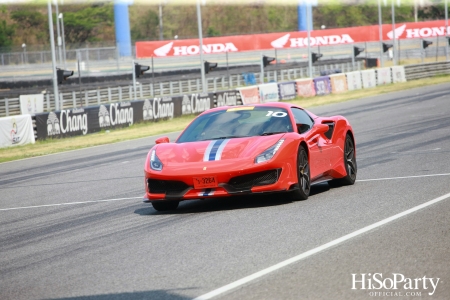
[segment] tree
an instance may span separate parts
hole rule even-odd
[[[12,44],[13,38],[15,31],[15,26],[13,25],[8,25],[5,19],[1,18],[4,19],[0,21],[0,47],[3,48],[7,48],[4,50],[7,50]],[[1,11],[2,15],[6,15],[6,7],[4,4],[1,8]]]
[[[77,10],[64,13],[64,23],[66,43],[83,43],[89,41],[96,41],[101,40],[101,35],[104,28],[112,27],[114,19],[113,10],[112,6],[108,4],[103,5],[93,5]]]
[[[136,41],[137,40],[155,40],[159,39],[159,16],[155,11],[150,9],[151,10],[146,11],[144,15],[139,17],[136,21],[132,23],[131,34],[131,38]]]

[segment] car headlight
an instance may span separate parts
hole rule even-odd
[[[256,155],[255,162],[256,164],[270,160],[275,154],[284,142],[284,139],[281,139],[274,145],[267,149],[263,152],[257,156]]]
[[[156,154],[156,150],[154,148],[151,153],[150,164],[150,168],[153,170],[157,171],[161,171],[163,167],[163,165],[162,163]]]

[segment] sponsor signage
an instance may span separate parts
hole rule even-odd
[[[129,126],[138,122],[147,121],[154,121],[181,116],[181,98],[163,97],[165,98],[158,98],[135,101],[106,104],[100,106],[80,108],[69,110],[64,110],[47,113],[36,114],[36,127],[38,139],[57,138],[70,136],[83,135],[113,128]]]
[[[227,91],[215,92],[215,107],[228,106],[234,106],[242,104],[242,102],[240,99],[240,95],[238,91],[236,90],[232,90],[234,91]]]
[[[259,93],[258,88],[257,86],[251,86],[253,87],[240,88],[238,89],[242,100],[243,105],[254,104],[260,103]]]
[[[278,84],[279,94],[281,100],[291,100],[295,98],[297,94],[296,93],[296,86],[295,82],[286,82],[284,83],[280,83]]]
[[[359,73],[361,73],[363,88],[372,88],[376,86],[376,77],[375,70],[371,69],[373,70],[364,70]]]
[[[301,79],[295,81],[297,90],[297,95],[301,97],[311,97],[316,95],[315,86],[313,79]]]
[[[391,72],[391,68],[387,67],[389,68],[380,68],[376,69],[377,79],[377,85],[381,85],[388,84],[392,83]]]
[[[31,115],[21,115],[17,116],[0,118],[0,148],[13,146],[18,145],[24,145],[30,143],[35,143],[34,131],[33,128]]]
[[[345,74],[331,74],[333,75],[329,75],[331,85],[332,93],[342,93],[347,91],[348,90],[347,86],[347,82]]]
[[[181,106],[182,104],[181,113],[183,115],[192,114],[196,114],[201,113],[209,109],[214,107],[214,93],[202,93],[196,94],[186,95],[182,96],[182,101]]]
[[[258,85],[259,92],[260,98],[260,103],[273,102],[278,102],[279,100],[279,95],[278,84],[276,83],[269,83],[265,84],[262,84]]]
[[[348,90],[353,90],[362,89],[362,83],[361,72],[359,71],[356,71],[352,72],[345,73],[346,77],[347,75],[347,84]]]
[[[42,94],[34,94],[30,95],[20,95],[19,100],[20,100],[20,104],[21,114],[27,114],[34,115],[34,114],[43,112],[44,95]]]
[[[404,66],[392,66],[391,69],[392,79],[393,83],[401,82],[405,82],[407,81],[406,79]]]
[[[249,35],[219,37],[203,38],[203,54],[216,53],[235,52],[274,49],[306,47],[308,46],[307,32],[296,32],[291,32]],[[311,36],[309,42],[310,46],[320,46],[379,41],[379,25],[366,26],[319,30],[321,31],[311,31]],[[200,51],[198,39],[187,39],[185,40],[151,41],[145,42],[136,42],[136,54],[137,58],[154,57],[199,55]],[[383,40],[392,40],[395,34],[396,39],[426,38],[446,35],[445,24],[444,20],[437,21],[401,23],[396,25],[396,29],[393,32],[391,24],[382,24]]]
[[[321,76],[323,77],[318,77],[313,79],[316,93],[316,95],[326,95],[331,93],[331,89],[330,78],[327,76]]]

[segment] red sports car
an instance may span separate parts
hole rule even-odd
[[[157,139],[155,146],[150,149],[145,164],[145,191],[144,202],[151,202],[154,208],[159,211],[176,209],[180,201],[187,200],[273,192],[286,192],[293,199],[308,199],[311,183],[332,180],[335,184],[349,185],[355,182],[357,171],[355,140],[351,125],[343,116],[319,117],[293,104],[277,102],[263,104],[228,107],[221,107],[209,110],[196,117],[173,144],[167,137]]]

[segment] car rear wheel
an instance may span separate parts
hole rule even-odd
[[[304,146],[301,146],[298,151],[297,164],[297,171],[298,183],[299,189],[292,192],[293,200],[306,200],[310,193],[310,170],[307,151],[305,150]]]
[[[356,157],[355,153],[355,149],[353,141],[350,135],[348,133],[346,137],[344,149],[344,162],[346,170],[346,176],[342,178],[332,180],[329,182],[331,186],[346,185],[352,185],[356,182],[357,168]]]
[[[158,211],[164,211],[175,210],[178,206],[179,205],[179,201],[153,201],[152,204],[153,208]]]

